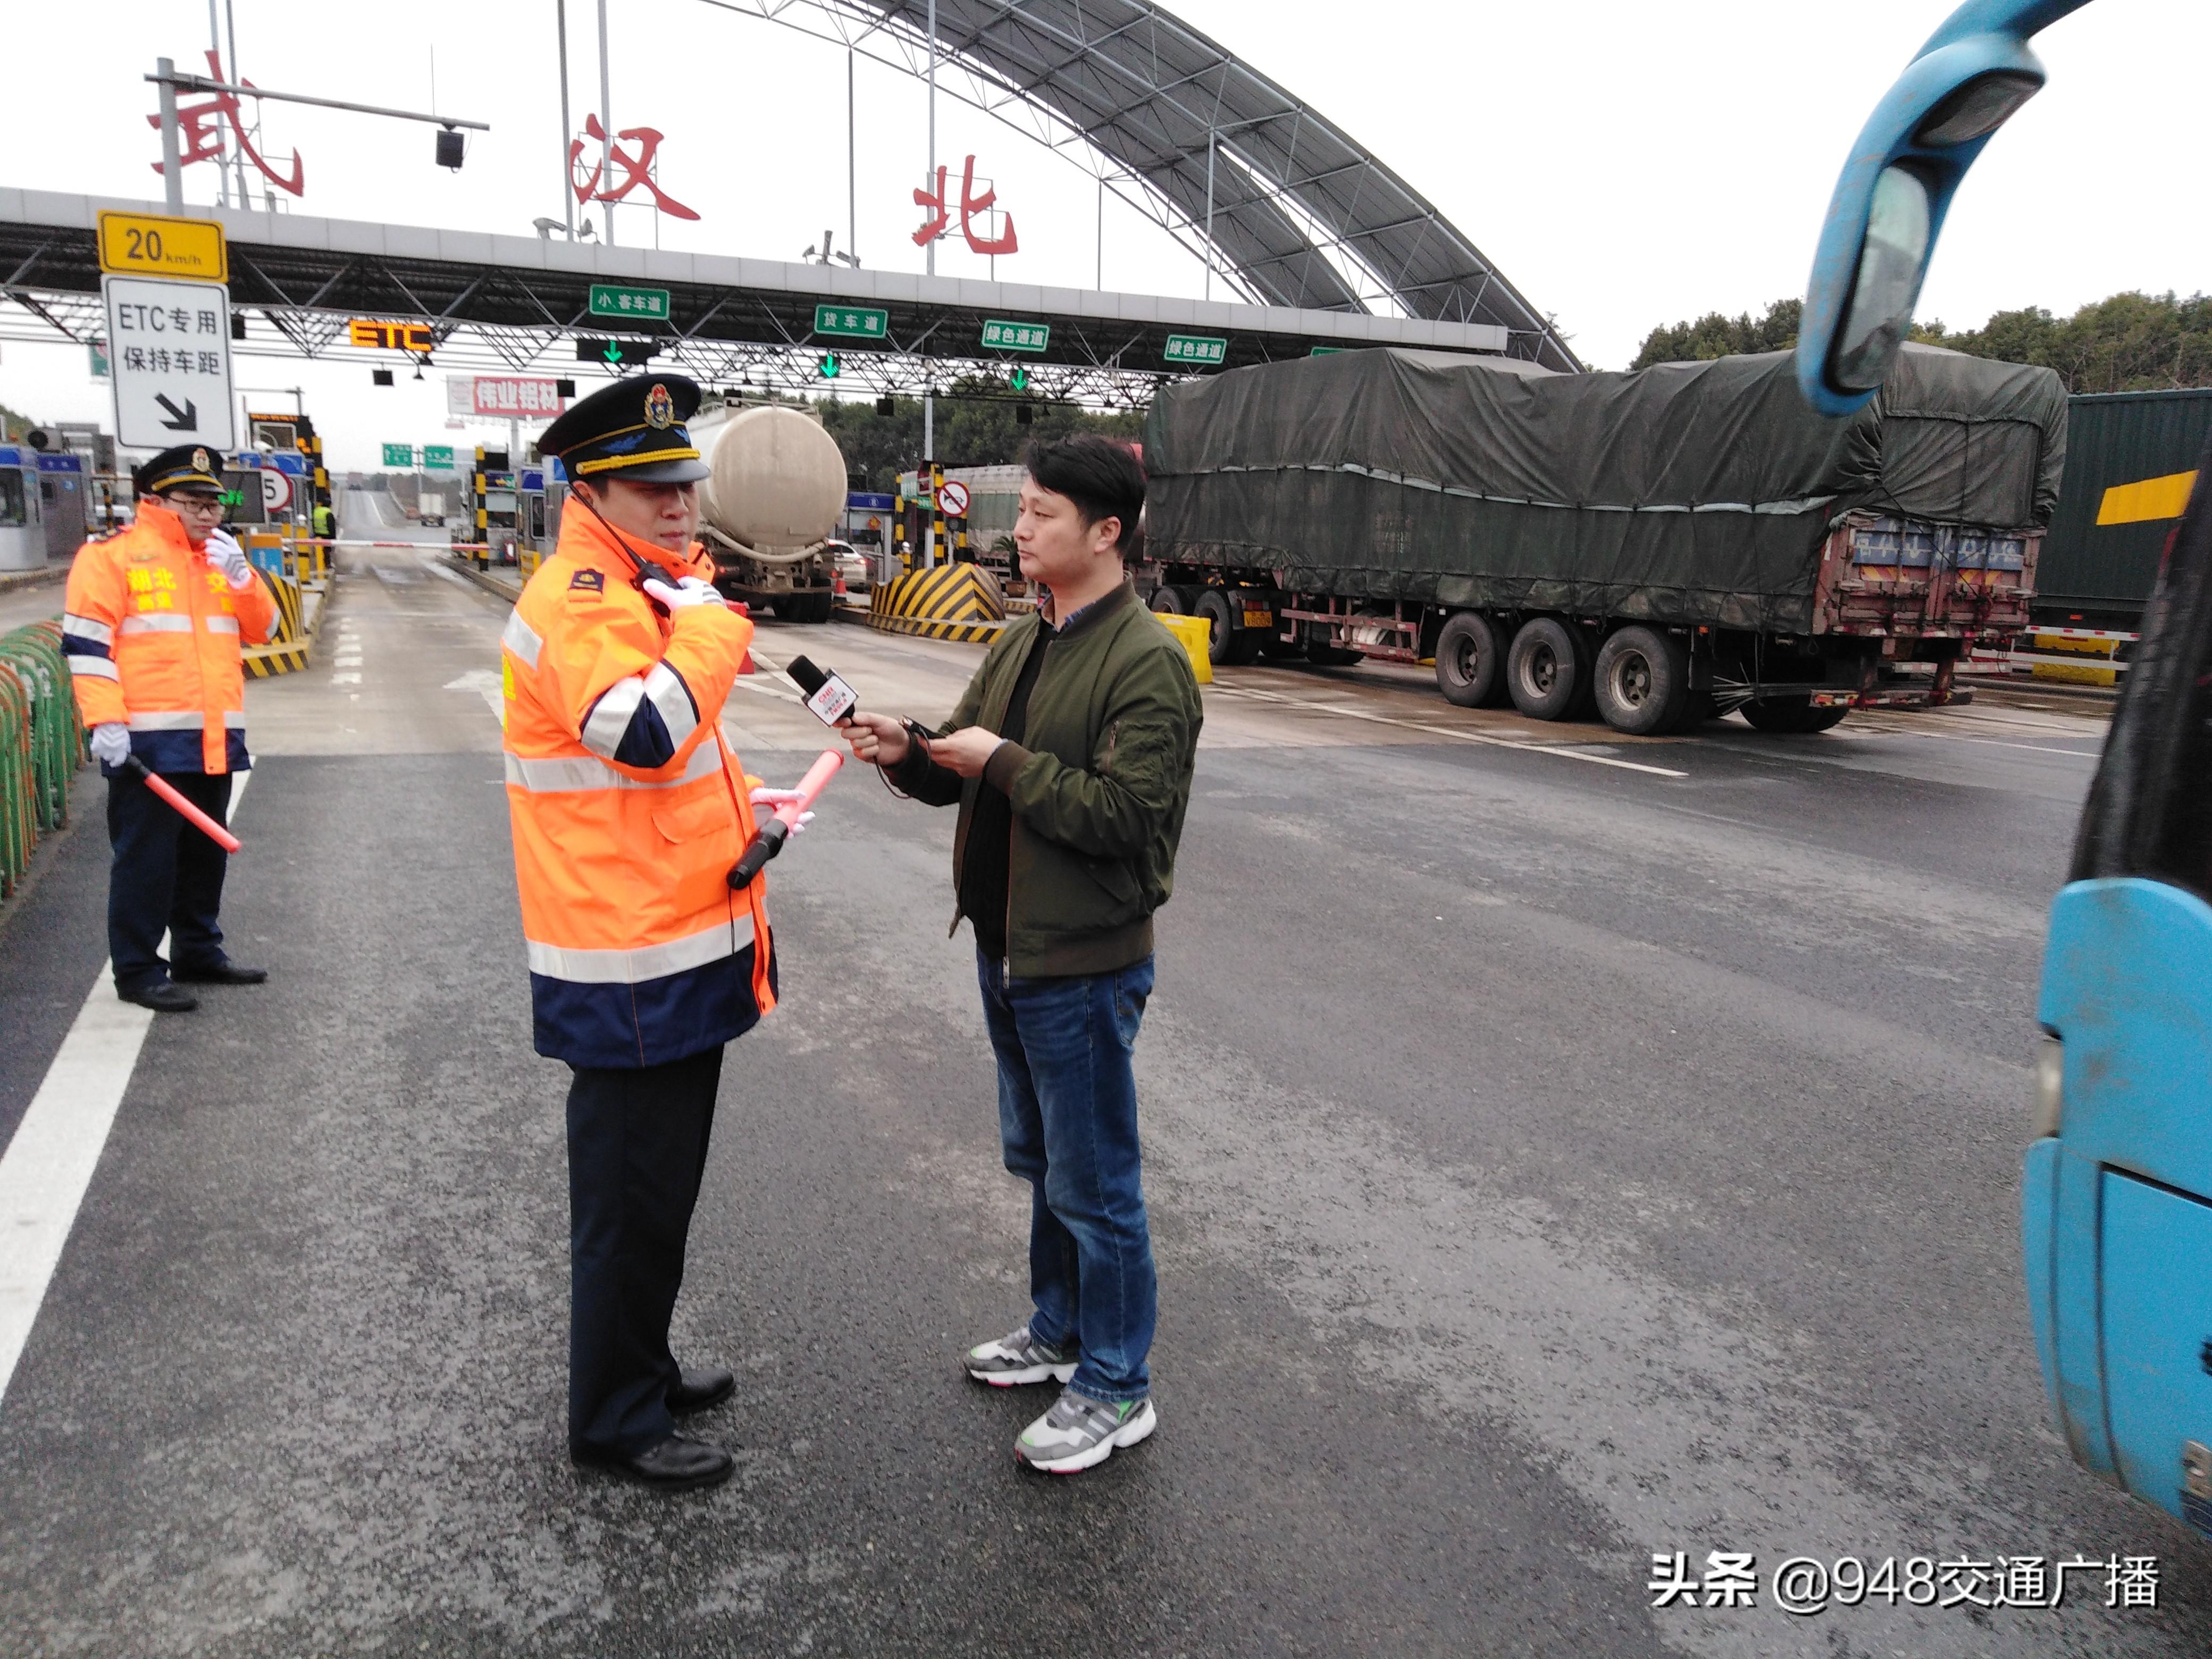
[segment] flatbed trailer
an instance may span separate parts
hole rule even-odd
[[[1820,731],[1860,707],[1920,708],[1967,699],[1953,676],[1971,650],[2003,646],[2028,627],[2038,555],[2064,459],[2065,396],[2051,372],[1914,348],[1874,407],[1849,422],[1820,422],[1798,403],[1786,353],[1668,366],[1633,374],[1545,375],[1522,363],[1387,349],[1256,368],[1164,390],[1145,434],[1150,489],[1138,582],[1156,608],[1206,616],[1218,661],[1433,662],[1442,694],[1467,707],[1504,701],[1544,720],[1595,711],[1620,731],[1651,734],[1739,708],[1764,730]]]

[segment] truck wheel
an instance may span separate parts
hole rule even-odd
[[[1435,651],[1435,672],[1439,690],[1447,701],[1459,707],[1480,707],[1492,702],[1502,687],[1508,644],[1502,627],[1485,615],[1477,611],[1459,611],[1447,620],[1439,633]]]
[[[1271,660],[1293,660],[1304,657],[1307,653],[1307,647],[1304,641],[1297,640],[1285,641],[1271,635],[1261,639],[1259,648],[1261,656]]]
[[[1688,650],[1679,638],[1638,624],[1620,629],[1607,638],[1595,660],[1594,688],[1598,713],[1608,726],[1626,735],[1646,736],[1672,731],[1679,722],[1688,699]]]
[[[1154,590],[1149,603],[1149,609],[1157,613],[1176,615],[1189,614],[1190,608],[1184,590],[1175,586],[1163,586]]]
[[[1808,696],[1759,698],[1744,704],[1742,712],[1749,724],[1759,731],[1779,734],[1808,734],[1829,730],[1841,722],[1849,711],[1845,707],[1814,708]]]
[[[1224,591],[1209,587],[1200,589],[1191,614],[1206,618],[1210,627],[1209,657],[1215,665],[1243,665],[1257,656],[1258,637],[1236,627],[1235,605]]]
[[[1507,659],[1506,679],[1509,693],[1516,709],[1529,718],[1553,720],[1566,718],[1581,690],[1583,658],[1580,647],[1567,626],[1555,618],[1539,617],[1524,623],[1514,638]]]

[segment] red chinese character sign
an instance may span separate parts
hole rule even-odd
[[[621,130],[617,137],[631,142],[636,149],[626,154],[618,143],[608,145],[605,159],[584,175],[577,166],[589,140],[605,143],[607,136],[596,114],[586,118],[586,137],[572,140],[569,153],[571,183],[579,202],[621,203],[640,186],[648,192],[658,210],[679,218],[696,221],[701,215],[662,191],[653,176],[658,149],[665,138],[661,131],[647,126]],[[613,173],[617,167],[623,173],[617,188]]]
[[[1017,252],[1018,246],[1014,223],[1009,212],[994,211],[996,189],[986,179],[981,195],[975,194],[975,155],[965,156],[959,206],[961,232],[971,251],[981,256],[998,256]],[[934,191],[918,187],[913,193],[915,204],[932,214],[913,234],[915,245],[924,246],[947,233],[951,218],[951,201],[947,188],[949,168],[941,165],[937,170]],[[974,222],[980,215],[988,229],[995,220],[1004,225],[996,235],[979,236]]]
[[[223,161],[222,122],[228,122],[239,152],[255,167],[270,184],[297,197],[304,194],[304,167],[296,149],[292,155],[289,177],[281,174],[260,155],[243,117],[238,94],[224,92],[207,94],[207,102],[195,104],[178,103],[177,111],[180,145],[179,167],[207,161]],[[218,53],[210,49],[205,55],[211,80],[225,82]],[[157,114],[146,117],[149,126],[159,131],[161,120]],[[157,173],[164,171],[163,162],[151,164]],[[238,84],[251,89],[252,82],[244,80]]]

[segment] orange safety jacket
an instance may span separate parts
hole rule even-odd
[[[733,892],[726,879],[755,829],[745,775],[720,733],[720,714],[754,631],[750,621],[719,605],[684,606],[662,617],[636,586],[635,566],[607,528],[579,505],[565,513],[557,550],[527,584],[502,635],[507,784],[538,1053],[582,1067],[634,1068],[673,1061],[733,1039],[775,1006],[776,972],[762,878]],[[639,552],[678,574],[713,575],[696,544],[688,559],[639,539]]]
[[[266,642],[276,624],[277,605],[265,584],[258,578],[242,590],[232,589],[222,569],[191,544],[177,514],[150,497],[138,502],[134,523],[113,537],[85,544],[76,556],[66,586],[63,643],[85,726],[127,723],[133,754],[153,772],[222,774],[250,768],[243,708],[242,644]]]

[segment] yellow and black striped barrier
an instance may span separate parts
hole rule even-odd
[[[1004,600],[997,581],[990,573],[969,563],[911,572],[888,584],[877,584],[871,592],[868,623],[882,631],[963,642],[988,642],[995,639],[1006,617]]]
[[[302,585],[298,580],[256,567],[276,600],[278,615],[272,638],[267,644],[244,646],[241,654],[243,666],[249,678],[264,678],[307,670],[313,638],[306,622]],[[322,612],[319,606],[315,615],[319,624]]]

